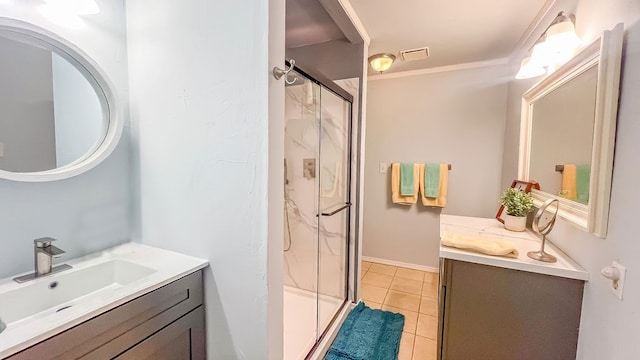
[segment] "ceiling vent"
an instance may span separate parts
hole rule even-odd
[[[429,55],[429,48],[427,47],[423,47],[421,48],[409,49],[400,51],[400,56],[403,61],[412,61],[426,59]]]

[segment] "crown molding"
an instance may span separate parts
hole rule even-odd
[[[368,76],[367,80],[372,81],[396,78],[421,75],[438,73],[462,70],[506,64],[509,62],[510,58],[499,58],[497,59],[449,65],[443,66],[398,72]]]

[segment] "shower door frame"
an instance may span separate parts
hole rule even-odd
[[[323,75],[312,71],[302,69],[296,64],[294,70],[295,71],[310,81],[320,86],[320,89],[324,88],[341,98],[349,104],[349,118],[347,138],[348,157],[346,190],[347,194],[346,209],[347,212],[346,231],[345,277],[345,286],[344,291],[345,297],[342,304],[333,316],[322,333],[318,336],[314,345],[309,351],[305,359],[309,359],[314,353],[329,331],[344,308],[350,302],[349,295],[349,286],[351,254],[351,238],[352,208],[353,204],[352,200],[353,148],[353,122],[354,120],[353,107],[354,96],[349,93],[330,79]],[[320,254],[318,252],[318,265],[317,276],[320,277],[319,264],[319,258]],[[318,212],[318,226],[320,226],[320,218],[324,215]],[[322,134],[322,116],[321,114],[320,125],[320,134]],[[290,67],[291,63],[285,59],[285,66]],[[322,108],[322,97],[321,99],[320,108]],[[354,267],[355,273],[358,267]],[[321,139],[319,144],[321,147]],[[357,283],[355,279],[354,285]],[[318,326],[318,320],[316,326]]]

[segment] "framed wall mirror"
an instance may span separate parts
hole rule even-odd
[[[623,36],[623,24],[618,24],[613,30],[604,32],[599,38],[581,50],[570,60],[535,85],[522,96],[522,107],[519,170],[519,179],[526,181],[538,181],[540,190],[531,190],[537,206],[549,199],[558,199],[560,203],[558,215],[580,228],[602,238],[606,237],[612,174]]]
[[[7,18],[0,18],[0,98],[0,178],[18,181],[46,181],[59,180],[80,174],[94,167],[107,157],[116,146],[122,131],[122,118],[119,113],[113,88],[100,67],[80,49],[57,35],[31,24]]]

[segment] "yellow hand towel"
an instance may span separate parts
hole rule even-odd
[[[451,247],[497,256],[502,256],[512,258],[518,258],[518,252],[513,243],[504,239],[492,238],[476,237],[454,233],[446,232],[442,238],[441,244],[445,246]]]
[[[425,165],[420,163],[419,175],[420,175],[419,185],[422,202],[423,206],[440,207],[444,208],[447,203],[448,181],[448,164],[440,164],[440,170],[439,189],[437,198],[429,198],[425,196],[426,192],[425,185],[425,178],[424,180],[425,173],[424,169]]]
[[[396,204],[407,205],[411,205],[416,203],[418,198],[418,194],[420,175],[420,168],[419,164],[414,164],[414,185],[415,191],[413,196],[404,196],[400,195],[400,163],[393,163],[391,169],[391,184],[392,202]]]
[[[562,173],[562,182],[561,195],[566,198],[572,200],[577,199],[576,173],[576,165],[572,164],[565,164]]]

